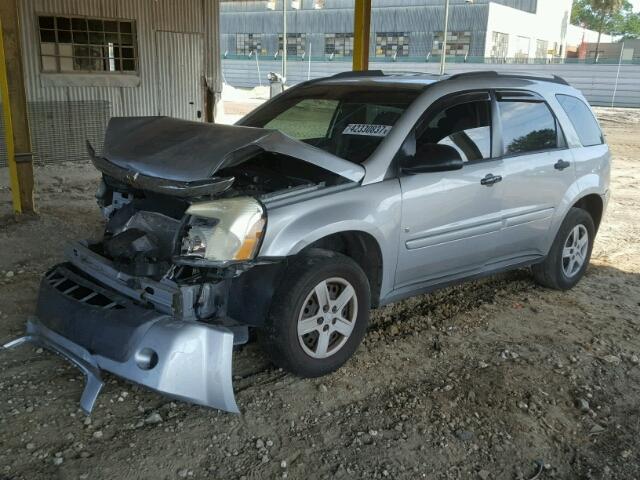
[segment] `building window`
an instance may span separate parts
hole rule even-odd
[[[376,32],[376,56],[394,57],[397,56],[409,56],[409,32]]]
[[[527,59],[529,58],[529,54],[531,39],[527,37],[517,36],[516,39],[516,47],[514,57],[517,63],[526,63]]]
[[[464,32],[447,32],[447,40],[446,55],[455,56],[466,56],[469,54],[471,42],[471,31],[466,31]],[[432,49],[432,54],[442,55],[443,32],[434,32],[434,39]]]
[[[63,16],[38,16],[42,72],[61,73],[85,72],[96,73],[132,73],[137,71],[137,45],[135,21]]]
[[[325,54],[339,56],[353,56],[353,34],[349,33],[334,33],[332,34],[325,34]]]
[[[304,55],[305,51],[306,35],[301,33],[287,33],[287,56],[300,56]],[[278,37],[279,45],[278,49],[280,54],[283,52],[283,37],[280,33]]]
[[[257,52],[258,54],[267,53],[262,50],[261,38],[261,34],[254,34],[240,33],[236,35],[236,54],[241,55],[249,55],[253,52]]]
[[[541,40],[537,40],[536,43],[536,58],[541,59],[546,59],[548,54],[548,41]]]
[[[492,36],[491,57],[494,59],[505,59],[508,54],[509,34],[497,32],[492,32]]]

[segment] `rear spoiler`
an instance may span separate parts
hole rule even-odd
[[[230,188],[236,178],[232,177],[215,177],[208,179],[192,181],[178,181],[155,177],[135,172],[117,165],[105,158],[97,155],[93,147],[87,139],[86,145],[88,154],[92,162],[97,169],[106,175],[131,186],[138,189],[169,195],[180,198],[188,198],[218,194]]]

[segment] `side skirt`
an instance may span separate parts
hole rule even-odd
[[[480,279],[489,276],[508,271],[533,265],[544,261],[545,256],[537,256],[532,258],[528,258],[515,263],[511,263],[506,265],[490,266],[486,267],[477,273],[469,275],[462,275],[424,282],[394,290],[380,300],[379,306],[381,307],[405,299],[469,281]]]

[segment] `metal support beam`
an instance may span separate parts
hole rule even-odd
[[[14,211],[18,213],[33,213],[35,209],[33,194],[34,183],[30,133],[27,115],[27,106],[21,50],[17,0],[1,0],[0,5],[0,92],[3,108],[5,131],[5,139],[11,182],[11,187]]]
[[[364,71],[368,70],[369,62],[369,46],[371,15],[371,0],[355,0],[354,29],[353,71]]]

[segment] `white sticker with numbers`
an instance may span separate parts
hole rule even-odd
[[[380,137],[384,137],[388,135],[392,128],[392,126],[384,125],[360,124],[349,124],[342,133],[350,135],[359,135]]]

